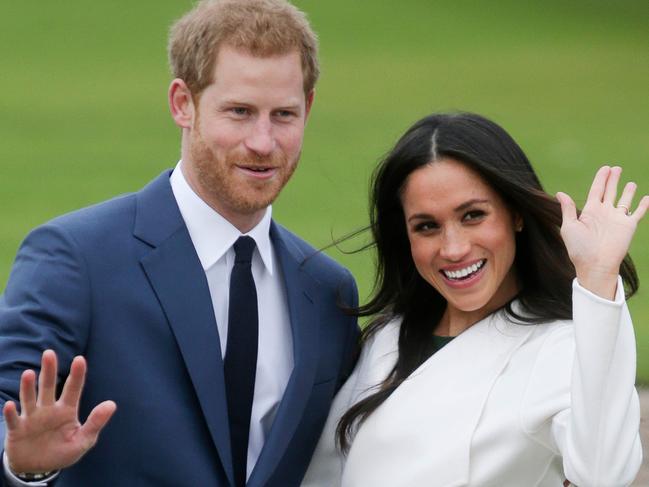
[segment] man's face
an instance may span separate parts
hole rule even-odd
[[[215,67],[214,82],[205,88],[196,104],[183,161],[184,174],[192,187],[207,203],[242,231],[247,231],[261,219],[267,206],[273,202],[296,168],[300,154],[306,120],[313,96],[306,97],[303,88],[303,75],[298,51],[266,58],[255,57],[245,52],[225,46],[220,49]]]

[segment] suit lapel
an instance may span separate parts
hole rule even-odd
[[[141,259],[141,264],[164,311],[181,352],[211,435],[230,483],[233,478],[229,430],[222,357],[218,332],[206,277],[177,206],[169,182],[169,172],[165,172],[138,194],[136,219],[134,235],[154,248]]]
[[[459,486],[468,482],[471,441],[492,386],[515,352],[527,339],[534,330],[534,326],[520,326],[509,323],[496,313],[469,328],[424,363],[365,421],[355,437],[347,459],[345,479],[351,485],[364,478],[368,485],[425,485],[434,472],[436,485]],[[422,452],[431,452],[424,463],[418,456]],[[439,456],[433,452],[445,452]]]
[[[273,223],[271,227],[271,237],[284,277],[292,333],[294,356],[294,367],[274,421],[259,458],[248,482],[249,486],[264,486],[280,461],[301,420],[314,382],[317,364],[318,352],[317,340],[318,334],[319,318],[316,288],[317,284],[309,274],[305,272],[302,266],[305,257],[289,240],[282,229]]]

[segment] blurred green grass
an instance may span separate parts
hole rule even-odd
[[[582,203],[595,168],[604,163],[622,163],[625,178],[637,181],[643,192],[649,192],[649,95],[649,3],[645,0],[501,1],[497,2],[412,0],[388,1],[301,0],[294,2],[307,12],[320,37],[323,72],[309,125],[300,169],[275,206],[274,217],[318,246],[366,224],[367,182],[375,163],[413,121],[432,111],[461,109],[481,113],[501,123],[526,150],[549,192],[566,191]],[[0,156],[0,289],[4,287],[17,246],[31,228],[59,214],[138,188],[165,168],[173,166],[179,157],[179,134],[168,114],[165,98],[169,77],[166,65],[166,36],[169,24],[191,6],[191,1],[37,2],[0,0]],[[630,305],[638,334],[638,380],[649,385],[649,302],[645,284]],[[355,272],[363,297],[371,291],[373,257],[367,252],[349,255],[333,250],[329,252]],[[643,222],[631,249],[641,278],[649,279],[649,223]],[[362,243],[362,239],[342,245],[347,250]]]

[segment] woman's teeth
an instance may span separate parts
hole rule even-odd
[[[478,271],[482,267],[486,261],[484,259],[476,263],[463,269],[452,271],[442,270],[443,274],[449,279],[457,280],[464,279]]]

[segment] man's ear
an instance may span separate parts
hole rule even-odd
[[[182,79],[176,78],[170,84],[168,92],[168,101],[172,117],[177,126],[181,128],[191,128],[193,123],[195,110],[193,98],[190,90]]]
[[[315,89],[313,89],[307,94],[305,102],[305,121],[307,120],[311,110],[313,103],[315,95]]]

